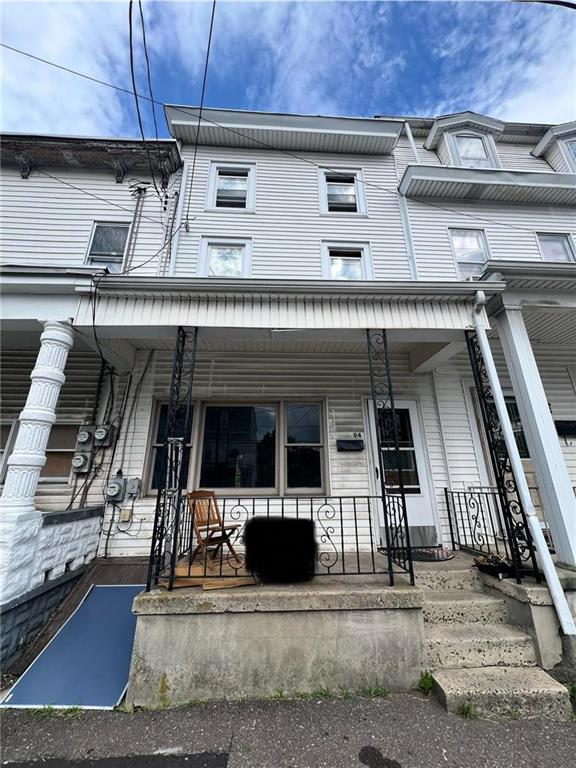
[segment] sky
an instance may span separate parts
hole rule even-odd
[[[205,107],[355,116],[390,115],[432,116],[470,110],[508,121],[559,123],[576,119],[576,10],[533,2],[444,0],[410,1],[227,2],[217,0],[205,100]],[[7,131],[77,135],[133,137],[139,135],[133,98],[2,48],[0,129]],[[128,29],[128,1],[31,2],[3,0],[0,39],[4,43],[107,82],[130,88]],[[143,0],[154,98],[162,103],[199,104],[212,2]],[[138,5],[135,1],[133,16],[138,91],[148,93]],[[151,108],[143,103],[146,136],[155,135]],[[160,135],[168,136],[161,107],[156,114]]]

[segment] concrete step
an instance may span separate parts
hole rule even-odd
[[[504,599],[471,590],[426,591],[423,609],[424,621],[428,624],[451,624],[474,623],[483,624],[502,623],[508,620],[506,605]]]
[[[418,568],[415,572],[415,582],[417,586],[426,591],[463,590],[467,590],[482,591],[482,584],[480,580],[478,570],[474,567],[468,567],[459,569],[449,568],[442,569],[442,564],[438,564],[434,569],[426,570]]]
[[[567,689],[539,668],[522,668],[505,666],[464,669],[441,669],[433,673],[436,693],[449,712],[498,719],[516,719],[521,718],[566,721],[572,717],[572,710]]]
[[[427,625],[425,630],[428,662],[430,668],[464,668],[506,666],[532,666],[536,664],[535,652],[532,638],[522,630],[505,624],[452,624],[450,625]]]

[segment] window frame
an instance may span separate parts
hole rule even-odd
[[[371,251],[370,242],[334,241],[321,241],[321,266],[322,278],[326,280],[331,280],[340,283],[359,283],[365,281],[374,281],[374,275]],[[352,280],[333,278],[331,272],[331,250],[354,251],[361,251],[361,266],[362,276],[360,280]]]
[[[465,281],[470,279],[470,276],[466,277],[462,275],[455,248],[452,236],[452,232],[459,231],[465,231],[463,232],[473,231],[480,232],[484,245],[484,249],[486,254],[485,265],[491,258],[491,253],[486,230],[482,228],[459,226],[452,226],[448,225],[447,229],[450,246],[456,272],[461,281]],[[471,276],[477,279],[481,276]]]
[[[217,160],[215,159],[210,161],[205,209],[206,212],[231,213],[255,213],[256,209],[256,187],[257,165],[255,161],[244,161],[236,162],[232,160]],[[246,207],[242,208],[238,207],[216,206],[218,170],[222,168],[235,169],[248,171],[246,201]]]
[[[572,151],[570,145],[574,145],[576,148],[576,135],[570,136],[559,141],[559,142],[563,151],[562,153],[565,157],[568,168],[568,172],[576,173],[576,151],[574,154]]]
[[[501,168],[501,165],[494,139],[491,134],[486,134],[469,130],[461,130],[447,133],[446,137],[451,159],[455,166],[466,168],[470,170],[488,170]],[[466,165],[460,153],[460,149],[458,143],[458,138],[475,138],[481,140],[486,154],[486,158],[490,164],[489,166],[480,166]]]
[[[336,166],[323,166],[318,169],[320,215],[324,216],[363,217],[368,217],[368,212],[366,201],[364,177],[363,168],[356,168]],[[328,185],[325,175],[335,173],[345,175],[354,175],[355,179],[356,211],[330,211],[328,205]]]
[[[125,263],[128,245],[131,237],[133,222],[104,220],[94,220],[93,222],[85,258],[85,266],[93,266],[107,268],[102,264],[94,263],[93,258],[98,262],[103,262],[107,260],[112,263],[117,263],[120,265],[119,274],[123,271]],[[122,257],[116,259],[111,257],[107,259],[104,255],[100,256],[91,256],[91,252],[92,246],[96,232],[98,226],[122,226],[127,227],[127,234]]]
[[[571,264],[576,262],[576,249],[572,234],[569,232],[557,232],[537,231],[535,235],[539,252],[541,257],[541,262],[552,264]],[[569,257],[568,261],[560,261],[545,259],[541,241],[541,236],[553,236],[566,238],[565,239],[568,245]]]
[[[272,497],[313,497],[329,495],[330,489],[328,428],[327,423],[327,409],[325,399],[314,397],[302,397],[300,398],[253,398],[234,400],[206,400],[197,404],[199,411],[198,427],[195,439],[197,447],[192,449],[189,476],[193,479],[193,488],[201,488],[200,481],[201,475],[206,411],[208,407],[226,407],[235,406],[244,407],[255,406],[272,407],[276,408],[275,465],[275,486],[271,488],[214,488],[217,496],[233,498]],[[321,448],[321,474],[322,484],[321,488],[288,488],[287,477],[287,447],[301,445],[287,443],[287,423],[285,406],[289,404],[318,404],[320,409],[321,444],[302,444]]]
[[[252,277],[252,238],[239,237],[239,238],[213,236],[203,236],[200,243],[197,272],[198,276],[214,280],[240,280]],[[236,277],[218,276],[212,276],[208,274],[208,255],[210,246],[220,246],[240,246],[244,247],[244,257],[242,267],[242,274]]]

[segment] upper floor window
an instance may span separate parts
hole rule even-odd
[[[460,277],[464,279],[479,277],[482,274],[485,262],[488,260],[488,251],[485,236],[483,230],[461,229],[449,229],[452,246]]]
[[[106,267],[112,272],[119,273],[122,269],[128,236],[131,224],[127,223],[112,223],[96,222],[93,229],[87,259],[87,263],[91,265]]]
[[[323,243],[322,272],[324,278],[335,280],[362,280],[373,279],[369,250],[367,244],[356,245]]]
[[[248,211],[253,211],[255,206],[255,165],[237,165],[230,163],[223,163],[215,162],[211,165],[209,181],[207,207],[213,209],[234,209]]]
[[[544,261],[553,262],[570,262],[575,260],[574,250],[570,241],[570,237],[568,234],[540,233],[537,236],[542,257]]]
[[[199,272],[200,276],[229,278],[246,277],[250,276],[251,268],[251,240],[234,240],[225,238],[212,240],[206,239],[202,240],[199,264]]]
[[[485,138],[481,136],[465,135],[456,135],[455,140],[460,165],[473,168],[492,168],[494,165],[486,144]]]
[[[566,142],[568,149],[569,152],[574,165],[575,165],[576,168],[576,140],[571,140]]]
[[[321,169],[320,173],[321,195],[321,213],[366,213],[364,187],[361,170],[337,169]]]

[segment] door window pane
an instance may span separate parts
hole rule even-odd
[[[414,445],[410,419],[409,409],[395,408],[396,420],[396,429],[400,447],[407,448],[412,448]],[[387,408],[379,410],[379,412],[382,434],[382,445],[386,447],[394,447],[394,427],[391,410]]]
[[[320,404],[309,404],[291,403],[286,405],[286,415],[287,443],[308,444],[319,444],[321,440],[320,413]]]
[[[393,490],[399,489],[399,476],[398,463],[402,474],[402,479],[406,493],[420,493],[420,487],[410,413],[408,408],[395,408],[399,452],[395,451],[392,414],[390,409],[379,410],[379,416],[381,428],[381,448],[385,474],[386,486]]]
[[[208,406],[206,410],[200,483],[203,488],[274,488],[276,477],[275,453],[276,449],[276,408],[272,406]]]
[[[506,396],[505,399],[506,407],[511,421],[515,439],[521,459],[529,459],[530,457],[518,409],[515,398],[512,396]]]
[[[329,249],[330,265],[330,276],[332,279],[351,280],[363,280],[362,260],[363,254],[362,250],[351,250]]]
[[[383,459],[385,471],[386,486],[392,489],[399,488],[399,484],[398,461],[402,472],[402,477],[406,493],[420,493],[419,479],[416,462],[415,450],[401,450],[398,454],[399,460],[393,450],[383,450]]]
[[[553,262],[570,262],[573,258],[573,254],[568,235],[562,234],[539,234],[538,237],[542,254],[543,260]]]
[[[297,488],[318,489],[322,488],[322,473],[321,469],[322,459],[322,449],[317,447],[303,446],[289,446],[287,449],[287,487],[291,489]]]
[[[220,245],[212,244],[208,246],[208,276],[215,277],[243,277],[243,265],[245,250],[245,245]]]

